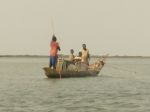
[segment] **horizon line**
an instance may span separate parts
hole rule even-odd
[[[18,54],[16,55],[0,55],[0,57],[49,57],[49,55],[41,55],[33,54],[35,55],[25,54],[26,55],[22,54]],[[110,55],[108,56],[106,57],[150,57],[150,56],[134,55]],[[97,57],[104,56],[106,55],[91,55],[91,57]],[[70,55],[62,54],[58,54],[58,56],[64,56],[65,57]]]

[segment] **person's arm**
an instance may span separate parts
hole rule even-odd
[[[88,50],[88,58],[90,61],[90,55]]]
[[[58,47],[59,52],[61,50],[59,46]]]
[[[59,44],[58,45],[57,49],[60,51],[61,50]]]

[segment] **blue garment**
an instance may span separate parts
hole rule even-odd
[[[52,68],[56,69],[57,57],[58,56],[50,56],[50,62],[49,67],[54,67]]]

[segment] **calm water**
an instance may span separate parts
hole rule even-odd
[[[140,58],[115,58],[107,59],[107,63],[99,75],[99,77],[76,78],[60,79],[47,79],[41,67],[48,66],[48,59],[44,58],[0,58],[0,112],[150,112],[150,59]]]

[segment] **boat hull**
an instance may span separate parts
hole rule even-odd
[[[55,70],[48,67],[44,67],[43,70],[44,68],[45,74],[48,78],[62,78],[77,77],[88,77],[92,76],[91,77],[95,76],[99,76],[98,75],[100,71],[101,70],[96,71],[94,70],[80,71],[65,71],[59,72]]]
[[[96,62],[88,66],[83,63],[79,62],[81,63],[76,63],[76,65],[73,64],[73,66],[71,67],[72,64],[68,63],[70,64],[68,65],[72,68],[75,68],[73,69],[69,69],[69,67],[67,66],[63,66],[68,64],[65,64],[69,62],[68,61],[64,60],[58,60],[57,66],[55,71],[55,69],[51,69],[50,67],[44,67],[43,70],[45,71],[45,75],[49,78],[62,78],[77,77],[87,77],[98,76],[98,75],[103,67],[105,63],[104,64],[104,60],[102,60],[98,59]]]

